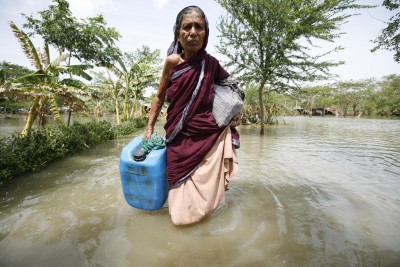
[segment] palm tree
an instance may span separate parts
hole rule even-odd
[[[32,73],[11,81],[11,85],[5,90],[10,94],[17,94],[23,96],[27,96],[32,99],[32,104],[28,116],[26,124],[21,134],[24,136],[28,135],[36,118],[43,114],[45,105],[50,105],[53,116],[57,121],[61,122],[60,116],[58,112],[58,107],[57,100],[73,109],[87,109],[86,105],[83,99],[84,96],[88,96],[87,87],[82,81],[72,78],[72,74],[91,81],[91,76],[84,71],[92,67],[89,65],[73,65],[65,66],[60,64],[67,59],[69,55],[63,54],[51,62],[48,45],[45,43],[44,54],[35,48],[29,37],[12,22],[9,23],[15,36],[21,44],[23,51],[30,61],[36,71]]]

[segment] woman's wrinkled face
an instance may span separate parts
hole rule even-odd
[[[189,13],[184,15],[182,21],[181,26],[178,33],[178,38],[185,52],[197,53],[203,46],[204,41],[206,33],[205,22],[203,18],[195,10]]]

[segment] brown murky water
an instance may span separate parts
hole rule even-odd
[[[56,162],[41,172],[25,176],[0,189],[0,266],[191,266],[400,266],[400,120],[389,120],[295,117],[286,119],[287,124],[267,127],[265,136],[259,136],[257,126],[240,126],[242,147],[238,152],[241,171],[232,180],[225,204],[210,218],[196,225],[177,227],[170,222],[167,206],[156,212],[141,211],[130,207],[123,198],[119,176],[119,155],[123,146],[129,142],[129,138],[112,141],[70,158]]]

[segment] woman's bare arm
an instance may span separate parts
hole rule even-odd
[[[167,57],[165,61],[161,79],[158,90],[152,103],[150,112],[149,117],[148,125],[147,125],[145,133],[144,138],[150,138],[154,130],[154,126],[161,111],[166,95],[166,91],[170,82],[170,73],[173,68],[177,65],[183,61],[179,55],[174,54]]]

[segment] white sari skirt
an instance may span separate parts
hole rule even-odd
[[[184,225],[198,222],[211,214],[225,199],[225,192],[228,188],[230,178],[238,172],[238,164],[236,151],[232,144],[230,127],[228,126],[221,134],[212,148],[201,162],[198,167],[189,178],[184,181],[180,186],[169,191],[168,204],[172,222],[176,225]]]

